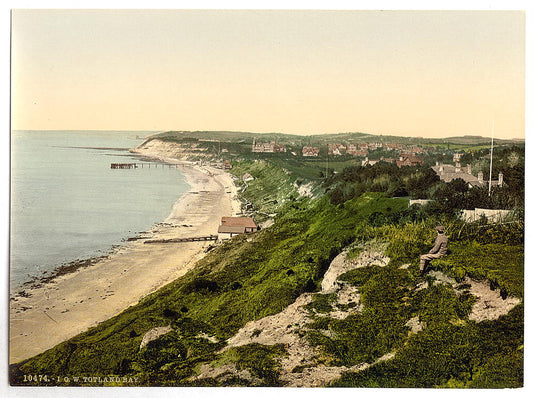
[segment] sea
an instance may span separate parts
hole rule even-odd
[[[26,283],[51,273],[58,267],[73,262],[107,254],[126,240],[148,230],[155,224],[164,220],[170,213],[174,204],[189,188],[181,171],[130,153],[128,150],[142,143],[149,132],[97,131],[13,131],[11,135],[11,175],[10,240],[10,287],[12,292]],[[111,163],[137,163],[139,167],[131,169],[111,169]]]

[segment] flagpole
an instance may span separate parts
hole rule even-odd
[[[492,125],[491,144],[490,160],[489,175],[489,179],[488,184],[489,182],[488,193],[489,197],[491,193],[492,179],[492,175],[493,155],[494,135],[494,120],[493,118]]]

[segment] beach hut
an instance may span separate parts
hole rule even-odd
[[[245,233],[249,233],[257,231],[258,227],[253,218],[247,217],[222,217],[220,225],[218,231],[218,240],[224,240],[229,239],[234,236]]]

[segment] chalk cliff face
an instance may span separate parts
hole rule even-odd
[[[202,147],[197,143],[181,143],[168,141],[164,141],[159,139],[151,139],[130,150],[130,152],[154,158],[162,159],[172,159],[187,160],[191,161],[195,160],[211,158],[213,154],[209,154],[206,147]]]

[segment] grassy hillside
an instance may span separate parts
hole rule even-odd
[[[325,316],[317,317],[310,330],[302,329],[301,336],[318,349],[317,363],[333,366],[350,366],[372,362],[391,352],[394,357],[357,372],[349,371],[331,385],[338,386],[393,387],[517,387],[523,384],[523,305],[519,304],[508,315],[477,323],[468,318],[475,299],[465,286],[458,288],[445,283],[436,283],[433,276],[418,276],[418,256],[431,248],[436,222],[445,225],[451,240],[451,255],[432,264],[433,269],[445,272],[460,283],[462,278],[487,279],[510,294],[523,298],[523,223],[489,227],[468,226],[447,215],[429,215],[421,211],[407,209],[407,199],[386,197],[384,193],[365,192],[335,206],[328,195],[316,199],[298,198],[293,192],[296,176],[266,162],[244,162],[233,169],[238,178],[249,171],[255,178],[241,194],[252,202],[258,211],[277,214],[273,225],[255,233],[236,237],[212,251],[191,271],[115,317],[41,354],[11,367],[11,383],[22,384],[23,374],[136,377],[139,385],[211,386],[250,385],[281,386],[279,361],[287,355],[286,346],[250,344],[220,352],[228,339],[247,323],[280,312],[306,292],[316,292],[331,261],[344,249],[351,247],[350,257],[357,257],[360,246],[372,240],[381,242],[391,260],[387,266],[362,268],[347,272],[340,278],[360,291],[363,309],[342,320],[327,316],[330,305],[328,296],[316,295],[311,307],[323,312]],[[206,363],[216,368],[232,365],[236,369],[231,377],[221,375],[201,380],[192,379]],[[144,334],[153,328],[171,325],[172,331],[140,349]],[[405,323],[416,317],[427,326],[413,334]],[[71,379],[65,385],[84,385]],[[120,380],[101,384],[120,385]],[[59,384],[40,380],[37,384]]]
[[[467,284],[460,284],[467,276],[477,280],[489,280],[494,288],[500,284],[502,296],[507,297],[507,292],[523,298],[523,231],[520,225],[508,229],[496,227],[491,231],[472,231],[465,235],[464,229],[461,243],[452,242],[450,255],[431,263],[431,269],[444,271],[456,278],[458,286],[438,283],[430,276],[425,278],[429,285],[427,289],[420,289],[420,282],[414,274],[418,265],[417,256],[430,243],[427,232],[431,226],[423,223],[379,227],[374,233],[389,242],[388,253],[391,257],[390,267],[355,270],[343,275],[342,279],[358,287],[362,294],[363,312],[340,322],[331,319],[327,327],[338,335],[336,339],[322,339],[315,342],[329,352],[337,352],[336,357],[346,366],[365,361],[371,361],[388,352],[395,352],[394,358],[359,372],[347,372],[331,386],[346,387],[415,387],[489,388],[520,387],[523,382],[523,305],[519,304],[510,313],[495,320],[487,320],[478,323],[468,318],[476,298],[469,293]],[[414,318],[426,325],[419,333],[411,333],[405,323]],[[452,221],[445,224],[453,241],[459,236],[460,224]],[[409,274],[397,266],[406,262],[414,273]],[[510,238],[513,243],[502,243]],[[494,243],[478,243],[489,240]],[[325,327],[323,318],[320,327]]]
[[[263,161],[246,161],[236,164],[232,170],[233,174],[238,177],[238,183],[240,186],[240,196],[242,200],[249,203],[250,211],[253,211],[256,219],[260,221],[266,218],[271,214],[275,215],[281,206],[288,201],[293,200],[298,196],[296,183],[298,178],[287,171],[270,163]],[[242,178],[245,173],[251,174],[254,179],[250,181],[244,182]]]
[[[272,132],[266,133],[260,133],[229,131],[170,131],[161,133],[154,134],[149,138],[160,138],[170,140],[178,140],[197,139],[230,142],[241,142],[252,143],[254,138],[262,142],[275,141],[284,144],[298,143],[304,145],[323,145],[327,143],[342,142],[360,143],[365,142],[393,142],[406,144],[427,145],[440,145],[444,144],[476,146],[477,145],[490,145],[491,138],[489,137],[467,135],[454,137],[440,138],[406,137],[380,135],[358,132],[331,134],[318,134],[307,136]],[[522,144],[524,141],[516,140],[494,139],[496,144]]]
[[[324,198],[311,206],[297,201],[290,204],[273,226],[251,235],[237,237],[206,256],[191,272],[160,290],[120,315],[16,367],[23,373],[46,372],[50,374],[137,374],[144,383],[180,384],[185,382],[183,377],[193,375],[196,364],[215,359],[215,353],[224,343],[212,343],[197,335],[204,333],[222,341],[233,334],[248,321],[279,312],[303,292],[315,290],[330,262],[341,250],[355,238],[358,225],[376,208],[396,210],[406,207],[406,200],[385,198],[378,194],[368,194],[341,209],[330,206]],[[177,330],[139,351],[142,335],[152,328],[171,324]]]

